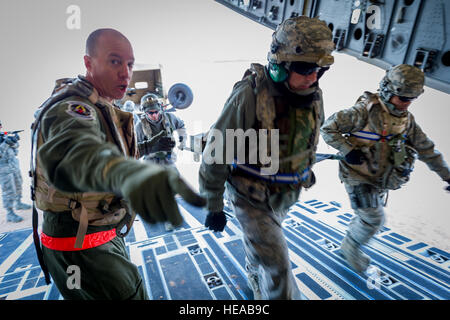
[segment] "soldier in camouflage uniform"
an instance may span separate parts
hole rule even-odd
[[[225,189],[233,207],[234,212],[242,227],[246,257],[246,266],[249,284],[253,291],[255,299],[301,299],[302,295],[299,290],[292,272],[287,245],[282,229],[282,223],[289,209],[299,198],[301,189],[311,187],[315,181],[311,168],[315,160],[315,152],[320,133],[319,129],[324,119],[322,94],[317,81],[334,61],[331,53],[334,49],[331,31],[323,21],[302,16],[285,20],[274,32],[267,65],[253,64],[246,72],[243,79],[235,84],[220,116],[210,130],[199,174],[200,190],[207,199],[207,207],[209,211],[204,225],[215,231],[222,231],[227,223],[223,210],[223,194]],[[275,146],[271,144],[271,134],[280,136],[275,145],[279,148],[279,158],[272,157],[272,163],[279,162],[279,170],[274,174],[265,174],[263,170],[268,166],[259,159],[257,164],[237,162],[230,164],[225,161],[208,164],[205,160],[205,155],[214,144],[211,134],[215,131],[221,132],[225,138],[227,129],[257,130],[264,130],[268,131],[266,145]],[[258,153],[264,144],[260,135],[258,143],[246,147],[246,155]],[[227,141],[223,141],[223,155],[226,155]]]
[[[18,143],[19,137],[17,133],[14,135],[0,136],[0,182],[2,189],[3,200],[3,205],[7,212],[7,222],[19,222],[23,220],[21,217],[15,214],[14,209],[19,210],[26,210],[31,209],[31,206],[21,202],[22,196],[22,176],[20,170],[19,162],[17,158],[19,144]],[[2,125],[0,121],[0,130],[2,129]]]
[[[450,171],[442,156],[435,148],[434,144],[421,129],[408,109],[412,101],[424,92],[424,75],[421,70],[413,66],[402,64],[390,68],[380,83],[379,93],[364,92],[353,107],[338,112],[329,117],[321,129],[324,140],[345,155],[345,159],[340,161],[339,176],[349,194],[351,205],[355,212],[355,216],[350,224],[346,235],[341,245],[341,252],[352,268],[361,273],[367,269],[370,263],[370,258],[360,250],[361,246],[368,242],[383,224],[385,214],[383,208],[386,204],[384,200],[388,190],[396,190],[408,181],[416,158],[422,160],[445,181],[450,184]]]
[[[121,108],[124,111],[129,112],[133,114],[134,122],[135,126],[140,122],[138,112],[139,112],[138,108],[133,101],[129,100],[128,100],[124,102]]]
[[[189,188],[175,170],[151,163],[136,160],[140,151],[146,148],[152,141],[137,145],[132,115],[113,105],[114,99],[122,99],[131,79],[134,57],[131,45],[126,37],[114,29],[99,29],[90,34],[87,40],[85,57],[86,75],[71,79],[56,87],[52,95],[42,106],[33,127],[33,144],[37,151],[37,160],[31,170],[33,178],[33,196],[36,207],[44,211],[40,247],[37,234],[37,210],[33,210],[34,239],[39,260],[48,281],[47,267],[58,289],[65,299],[148,299],[145,284],[136,266],[130,261],[123,238],[131,228],[136,212],[148,223],[168,221],[177,226],[183,222],[174,196],[178,193],[193,205],[204,205],[204,200]],[[73,266],[79,268],[80,287],[69,286]]]
[[[149,148],[143,152],[144,159],[160,164],[175,166],[174,164],[176,160],[175,155],[172,150],[176,144],[172,136],[172,132],[177,132],[180,143],[181,150],[186,140],[186,131],[184,122],[172,113],[166,112],[162,112],[162,104],[157,95],[150,93],[143,96],[140,104],[142,113],[139,117],[140,121],[136,126],[136,133],[138,142],[143,142],[153,138],[154,144]]]

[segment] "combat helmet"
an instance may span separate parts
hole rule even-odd
[[[148,93],[141,98],[140,103],[141,111],[145,112],[149,110],[161,110],[161,103],[158,96],[157,95],[152,93]]]
[[[123,110],[129,112],[134,112],[135,105],[133,101],[129,100],[128,100],[123,104],[122,109]]]
[[[401,64],[392,67],[387,71],[380,83],[380,95],[385,102],[389,102],[389,101],[393,95],[413,98],[417,97],[424,92],[424,88],[425,77],[423,71],[414,66],[406,64]]]
[[[276,63],[299,61],[311,63],[314,63],[321,67],[329,66],[334,63],[334,58],[331,54],[335,48],[335,44],[332,40],[332,33],[324,21],[314,18],[310,18],[306,16],[297,16],[283,21],[276,29],[272,36],[272,41],[268,58],[269,62]]]

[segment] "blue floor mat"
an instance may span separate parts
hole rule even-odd
[[[340,244],[352,215],[351,210],[345,210],[334,202],[324,202],[315,199],[297,203],[292,207],[283,223],[283,228],[287,241],[294,275],[301,291],[310,300],[450,300],[450,285],[450,253],[406,237],[387,228],[383,228],[363,250],[372,258],[371,274],[359,275],[350,269],[340,253]],[[205,211],[191,206],[178,198],[179,206],[185,221],[181,227],[174,229],[165,224],[148,225],[138,218],[129,234],[125,239],[130,258],[138,267],[144,280],[150,297],[155,300],[253,300],[252,290],[248,287],[244,265],[245,259],[240,226],[236,219],[230,218],[223,233],[213,233],[203,226]],[[46,285],[36,257],[31,228],[0,234],[0,299],[15,300],[56,300],[63,299],[54,284]],[[228,214],[234,214],[226,207]]]

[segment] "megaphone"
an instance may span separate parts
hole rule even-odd
[[[192,103],[193,101],[193,95],[192,91],[188,85],[181,83],[177,83],[173,85],[172,85],[168,92],[168,98],[169,102],[174,108],[179,109],[185,109],[189,107]]]

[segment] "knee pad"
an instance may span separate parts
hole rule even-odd
[[[376,208],[384,206],[384,192],[374,188],[367,184],[362,184],[353,187],[353,191],[349,193],[350,200],[351,206],[354,210],[359,209]]]

